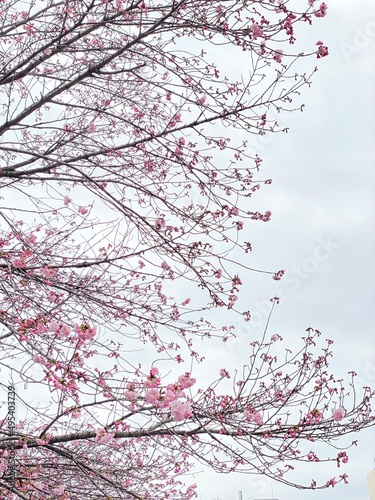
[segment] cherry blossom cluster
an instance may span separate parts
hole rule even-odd
[[[146,389],[144,397],[145,401],[160,409],[169,409],[171,416],[174,421],[180,421],[189,418],[192,413],[191,401],[185,400],[186,396],[184,389],[188,389],[194,385],[196,381],[187,371],[184,375],[179,376],[177,382],[173,384],[169,384],[165,387],[161,387],[161,380],[158,368],[153,367],[143,384]],[[137,390],[138,382],[128,382],[125,394],[125,398],[135,403],[140,396]]]

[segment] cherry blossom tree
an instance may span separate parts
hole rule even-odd
[[[281,337],[266,330],[259,340],[251,339],[249,362],[244,368],[224,367],[208,381],[196,381],[191,366],[205,358],[196,342],[214,337],[227,341],[237,333],[231,325],[211,322],[212,311],[225,311],[251,322],[251,312],[235,307],[244,272],[264,272],[278,281],[283,271],[256,271],[249,263],[252,243],[242,240],[244,226],[252,221],[269,222],[272,213],[250,209],[252,195],[271,180],[259,177],[261,158],[248,152],[252,137],[281,131],[276,115],[301,109],[300,94],[316,70],[309,61],[327,56],[328,48],[319,40],[305,52],[297,48],[296,31],[320,21],[328,9],[324,3],[250,0],[88,0],[5,0],[1,6],[0,88],[1,92],[1,263],[1,370],[15,379],[18,419],[13,429],[4,405],[0,444],[0,498],[55,499],[109,498],[194,499],[197,488],[185,476],[198,461],[219,472],[259,473],[297,487],[322,488],[347,480],[345,475],[301,486],[290,471],[298,462],[334,461],[339,465],[349,460],[345,450],[322,456],[315,444],[332,445],[337,438],[374,424],[370,403],[373,393],[368,387],[357,397],[352,374],[347,386],[328,372],[331,340],[321,346],[320,332],[308,329],[297,352],[281,349]],[[247,66],[229,65],[237,59]],[[0,386],[7,388],[7,374]]]

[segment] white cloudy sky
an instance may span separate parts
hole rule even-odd
[[[266,144],[255,146],[263,160],[264,178],[272,177],[273,184],[260,192],[256,199],[258,210],[269,209],[273,212],[272,222],[251,227],[251,239],[254,250],[252,255],[254,267],[266,269],[285,269],[289,272],[281,282],[254,278],[254,286],[246,290],[246,299],[261,311],[263,303],[277,291],[282,300],[272,320],[272,329],[287,338],[295,338],[311,325],[335,341],[333,368],[337,375],[345,375],[349,369],[356,369],[362,383],[375,386],[375,356],[373,316],[375,268],[374,264],[375,246],[374,224],[375,206],[375,155],[374,146],[375,118],[375,6],[372,0],[332,0],[329,4],[329,15],[317,25],[312,38],[322,40],[329,45],[330,56],[320,61],[318,73],[314,76],[312,89],[304,89],[305,111],[290,118],[290,134],[275,136]],[[218,476],[208,473],[197,475],[202,500],[236,500],[241,489],[244,500],[273,497],[282,500],[368,500],[366,476],[374,467],[375,451],[375,433],[372,429],[350,439],[359,439],[358,447],[350,453],[350,461],[344,470],[332,469],[334,476],[346,471],[349,475],[349,485],[314,492],[294,490],[262,479],[237,476]],[[311,471],[301,470],[301,477],[309,481]],[[239,351],[246,340],[240,337]],[[232,363],[236,356],[231,349]],[[327,471],[321,469],[322,478]],[[244,330],[242,337],[249,333]]]

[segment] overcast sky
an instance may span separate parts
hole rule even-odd
[[[267,224],[255,224],[251,230],[253,266],[265,269],[287,269],[285,279],[280,282],[254,278],[254,286],[246,290],[246,299],[251,301],[253,311],[258,309],[259,325],[262,320],[262,304],[277,291],[282,300],[273,318],[271,329],[291,339],[302,335],[307,327],[312,326],[334,341],[333,371],[340,377],[352,368],[359,374],[361,384],[375,385],[374,315],[375,291],[375,270],[374,265],[375,245],[374,226],[375,204],[375,158],[374,143],[375,121],[375,6],[372,0],[341,0],[329,2],[329,15],[317,25],[312,37],[323,40],[329,47],[330,56],[320,61],[318,73],[314,76],[312,88],[304,90],[305,111],[290,117],[290,132],[286,135],[273,136],[264,144],[256,143],[254,147],[263,159],[262,172],[273,179],[272,185],[262,189],[256,199],[258,210],[272,210],[272,221]],[[196,477],[203,500],[237,500],[239,489],[243,494],[243,500],[274,497],[280,500],[368,500],[366,476],[374,468],[375,450],[375,433],[372,429],[362,434],[350,436],[350,440],[359,439],[359,446],[350,452],[350,460],[345,469],[332,468],[332,476],[345,472],[349,474],[349,485],[314,492],[294,490],[258,477],[221,476],[205,473]],[[239,326],[239,344],[230,350],[233,364],[236,354],[247,341],[248,329]],[[301,471],[301,477],[308,481],[313,474],[309,468]],[[327,479],[325,467],[313,473],[318,478]]]

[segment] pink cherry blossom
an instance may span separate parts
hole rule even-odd
[[[283,276],[285,274],[285,270],[281,270],[279,271],[275,274],[273,275],[273,279],[276,280],[280,280]]]
[[[326,46],[324,46],[322,41],[319,41],[315,44],[318,45],[317,56],[318,59],[321,58],[325,57],[329,54],[328,49]]]
[[[333,411],[332,416],[333,420],[338,421],[342,420],[345,416],[345,412],[344,408],[341,407]]]
[[[79,208],[78,206],[78,211],[81,215],[85,215],[89,212],[87,208],[82,206],[80,206]]]
[[[252,35],[254,39],[257,39],[259,37],[263,36],[263,30],[257,23],[253,23],[249,28]]]
[[[110,442],[113,438],[115,434],[115,432],[109,432],[105,429],[103,428],[99,428],[98,430],[97,428],[96,434],[95,441],[100,444],[106,444]]]
[[[153,367],[150,371],[149,375],[145,381],[144,383],[145,387],[150,388],[154,388],[160,386],[161,380],[159,376],[159,371],[157,367]]]
[[[70,333],[70,329],[68,325],[61,325],[60,328],[60,337],[64,338],[68,337]]]
[[[278,50],[274,52],[273,58],[276,62],[280,63],[282,62],[282,58],[283,52],[282,50]]]
[[[325,17],[327,13],[327,5],[324,3],[322,3],[319,8],[319,9],[315,14],[316,17]]]
[[[51,332],[57,332],[59,330],[60,326],[60,324],[59,323],[55,321],[51,321],[50,323],[49,321],[48,327]]]
[[[168,407],[168,404],[176,399],[180,394],[176,391],[174,387],[172,388],[168,387],[165,392],[163,396],[163,400],[166,404]]]
[[[27,35],[31,36],[35,34],[36,30],[33,24],[31,23],[24,25],[25,33],[26,31]]]
[[[124,393],[125,398],[131,401],[135,401],[138,397],[138,393],[136,390],[136,386],[134,382],[128,382],[126,386],[126,389]]]
[[[229,372],[225,369],[223,368],[221,369],[220,370],[220,377],[223,378],[230,378]]]
[[[264,214],[264,216],[262,218],[263,222],[267,222],[271,219],[271,215],[272,215],[271,211],[267,210]]]
[[[163,229],[161,228],[165,227],[165,223],[166,225],[164,218],[157,218],[155,222],[155,227],[158,229]]]
[[[159,389],[155,387],[156,388],[151,388],[146,392],[145,397],[146,402],[156,405],[160,400],[161,396],[160,391]]]
[[[74,331],[78,336],[81,340],[91,340],[95,337],[96,333],[96,327],[90,327],[88,324],[84,323],[80,325],[75,324]]]
[[[337,484],[337,480],[334,478],[330,479],[329,481],[327,481],[325,486],[327,487],[331,486],[333,487]]]
[[[222,269],[218,269],[215,273],[215,277],[219,279],[220,278],[221,278],[223,270],[222,272]]]
[[[26,263],[24,258],[14,258],[12,261],[12,265],[16,268],[24,268],[26,267]]]
[[[57,273],[58,272],[54,269],[51,269],[47,267],[43,267],[41,270],[42,274],[47,278],[50,278],[56,275]]]
[[[196,379],[191,377],[189,372],[186,372],[185,374],[178,377],[178,382],[180,385],[182,389],[186,389],[191,387],[191,386],[195,384],[196,380]]]
[[[244,415],[247,421],[249,422],[253,422],[260,426],[261,425],[263,424],[263,419],[261,414],[259,411],[255,411],[255,412],[251,409],[249,410],[245,410]]]
[[[58,486],[53,489],[52,492],[57,495],[61,495],[63,494],[65,490],[65,486],[63,485],[59,486]]]
[[[171,402],[170,407],[172,419],[175,421],[179,421],[184,420],[190,417],[192,413],[191,404],[189,401],[185,402],[183,402],[179,400],[176,400]]]

